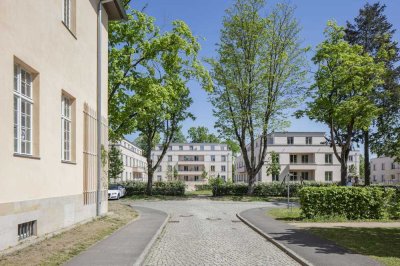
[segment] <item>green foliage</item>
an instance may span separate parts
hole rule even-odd
[[[231,139],[229,139],[222,142],[222,143],[227,145],[229,150],[231,150],[233,156],[237,156],[240,152],[241,150],[239,145],[236,140]]]
[[[198,191],[212,190],[212,185],[210,184],[198,184],[196,185],[195,186],[195,190]]]
[[[281,169],[279,159],[279,155],[277,152],[273,151],[271,151],[267,163],[267,175],[279,175],[281,171]]]
[[[155,182],[153,185],[152,194],[154,195],[177,196],[183,196],[185,193],[185,184],[181,181],[170,181],[166,182]],[[125,184],[125,185],[127,193],[127,196],[138,195],[145,195],[147,191],[147,183],[143,182],[129,182]]]
[[[171,141],[173,143],[187,143],[187,139],[186,138],[182,132],[181,127],[179,127],[179,128],[175,133]]]
[[[200,126],[196,127],[192,127],[188,129],[188,136],[190,140],[191,143],[219,143],[221,142],[220,139],[213,134],[209,132],[208,128],[207,128],[203,126]]]
[[[340,216],[345,217],[350,220],[363,219],[376,219],[393,218],[396,214],[394,210],[396,203],[396,195],[395,190],[391,188],[371,187],[339,187],[333,186],[331,187],[304,187],[299,192],[302,216],[309,219],[316,217],[331,216]]]
[[[286,4],[277,4],[266,16],[265,4],[264,0],[237,0],[233,6],[227,10],[223,22],[223,27],[217,51],[217,58],[208,60],[212,68],[212,76],[216,84],[213,93],[209,96],[214,107],[214,114],[217,118],[216,127],[224,139],[236,141],[240,146],[249,178],[249,194],[253,192],[256,174],[260,171],[265,159],[267,147],[267,134],[273,131],[282,129],[288,125],[285,110],[295,106],[304,94],[300,89],[305,77],[305,53],[307,49],[300,48],[300,27],[294,16],[294,8]],[[258,146],[260,158],[255,157],[256,140],[260,135],[261,145]]]
[[[335,155],[341,164],[341,182],[343,186],[346,182],[347,176],[347,166],[348,156],[353,143],[357,141],[357,131],[368,129],[372,122],[377,116],[381,110],[373,102],[370,97],[372,90],[377,86],[382,83],[382,76],[384,72],[384,68],[382,63],[376,63],[372,57],[364,53],[362,47],[358,45],[351,45],[344,40],[344,29],[333,22],[329,22],[325,31],[326,39],[318,47],[316,53],[313,58],[313,62],[319,67],[314,77],[316,82],[311,86],[309,93],[312,100],[307,103],[307,108],[304,113],[311,119],[326,124],[330,129],[329,139],[334,151]]]
[[[109,164],[108,171],[108,175],[109,179],[114,179],[114,180],[120,177],[121,173],[122,173],[124,168],[123,163],[121,156],[122,156],[121,151],[113,145],[110,149],[108,153],[108,160]]]

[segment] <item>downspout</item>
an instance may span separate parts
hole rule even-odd
[[[97,47],[97,192],[96,211],[96,215],[100,217],[101,211],[101,197],[102,197],[101,193],[102,161],[102,152],[101,148],[102,143],[101,134],[102,118],[101,114],[102,106],[101,90],[102,84],[102,75],[101,77],[102,70],[101,66],[102,60],[102,44],[101,46],[102,38],[102,7],[103,3],[109,2],[114,0],[100,0],[98,6],[98,16]]]

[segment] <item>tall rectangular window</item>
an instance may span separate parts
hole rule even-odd
[[[226,166],[222,165],[221,167],[221,171],[224,172],[226,171]]]
[[[288,145],[292,145],[294,142],[294,137],[287,137],[287,143]]]
[[[297,155],[295,155],[291,154],[290,157],[290,163],[297,163]]]
[[[333,172],[331,171],[326,171],[325,174],[325,181],[327,182],[331,182],[332,180]]]
[[[71,161],[71,139],[72,133],[71,135],[72,129],[72,107],[71,100],[65,96],[63,94],[62,99],[61,117],[62,127],[62,160],[65,161]]]
[[[306,137],[306,145],[312,145],[312,137]]]
[[[215,162],[215,155],[211,155],[211,161]]]
[[[226,160],[226,156],[224,155],[221,156],[221,161],[225,162]]]
[[[32,78],[30,73],[29,73],[18,65],[14,65],[14,152],[17,153],[27,155],[32,155],[32,118],[33,106],[32,83]]]
[[[171,162],[172,160],[172,155],[168,155],[168,161]]]
[[[332,158],[333,158],[332,154],[325,154],[325,163],[328,164],[332,164],[333,162]]]
[[[307,155],[302,155],[302,163],[306,163],[305,164],[309,163],[309,156]]]
[[[71,0],[63,0],[63,21],[65,25],[69,28],[71,28]]]

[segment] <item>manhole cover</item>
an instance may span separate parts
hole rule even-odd
[[[177,220],[170,220],[167,222],[172,223],[179,223],[179,221]]]
[[[221,218],[214,217],[210,217],[205,219],[208,219],[206,220],[214,221],[221,220]]]
[[[185,215],[180,215],[180,217],[192,217],[194,215],[192,214],[189,214]]]

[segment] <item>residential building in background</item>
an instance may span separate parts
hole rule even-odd
[[[339,182],[341,174],[340,168],[340,164],[333,152],[333,148],[326,144],[325,132],[276,132],[269,134],[268,139],[267,155],[265,163],[256,178],[256,182],[263,182],[282,181],[289,176],[291,180],[298,181],[304,180],[320,182]],[[248,182],[246,170],[242,154],[236,158],[235,165],[235,173],[234,182]],[[279,162],[281,171],[280,174],[275,176],[267,174],[268,165],[271,151],[277,152],[279,158]],[[353,175],[358,177],[359,173],[360,154],[359,151],[350,151],[348,164],[349,170],[354,171]],[[256,142],[255,156],[258,157],[260,146],[260,138]]]
[[[400,164],[395,162],[393,158],[387,157],[379,157],[371,160],[370,164],[371,166],[371,183],[397,184],[400,184]]]
[[[226,181],[232,180],[232,153],[226,144],[210,143],[171,143],[159,167],[154,173],[154,181],[179,180],[184,181],[188,184],[190,190],[196,184],[206,183],[209,182],[202,177],[203,173],[206,173],[208,177],[220,177]],[[162,153],[162,147],[156,147],[156,149],[152,151],[152,160],[156,161]]]
[[[53,1],[37,0],[0,0],[0,48],[1,52],[0,69],[0,137],[0,250],[16,245],[36,236],[42,236],[96,216],[97,186],[96,114],[97,82],[97,74],[98,0],[59,0]],[[103,4],[102,22],[99,26],[103,31],[101,42],[102,48],[101,53],[103,60],[101,64],[102,76],[101,91],[102,103],[103,145],[107,147],[107,94],[108,20],[121,20],[126,14],[119,1],[113,0]],[[100,213],[107,213],[107,176],[104,168]]]
[[[143,155],[143,150],[139,148],[129,141],[124,139],[116,144],[112,144],[121,151],[121,158],[124,166],[124,170],[121,175],[117,180],[112,180],[115,182],[140,181],[144,181],[147,182],[147,164],[146,159]]]

